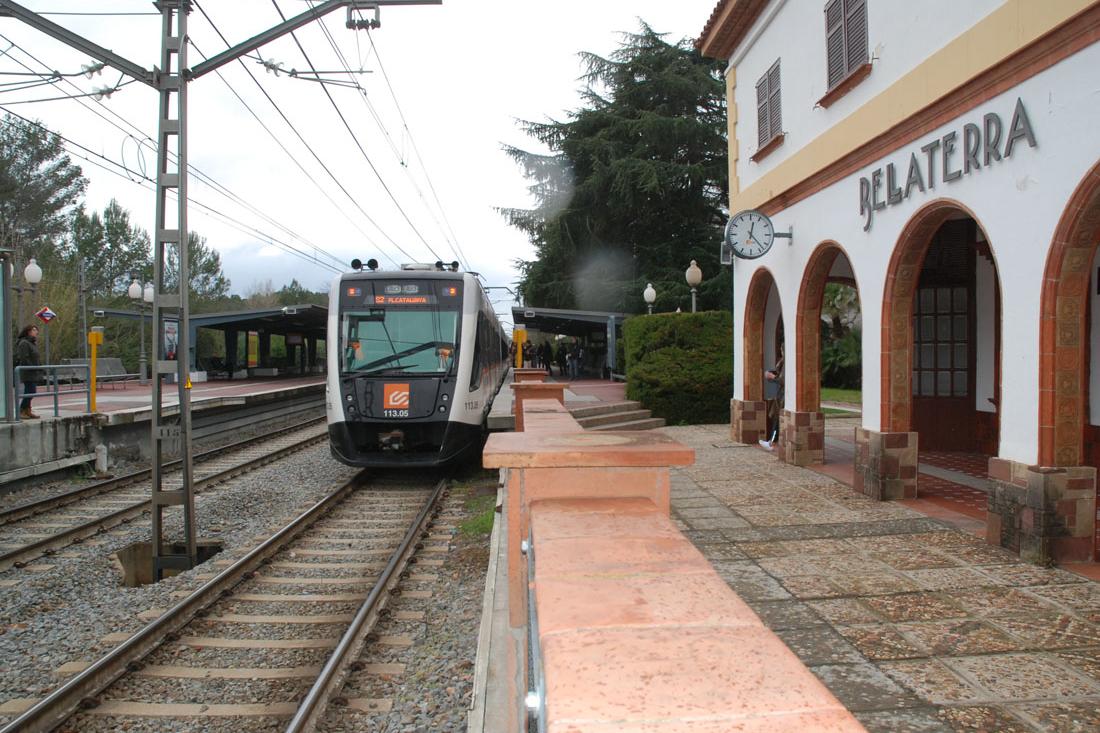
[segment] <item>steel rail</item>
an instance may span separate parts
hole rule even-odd
[[[4,553],[0,554],[0,572],[38,557],[51,550],[55,550],[104,531],[143,514],[149,511],[149,500],[145,499],[105,515]],[[198,479],[193,483],[196,493],[209,486],[222,482],[253,469],[259,465],[281,458],[327,439],[327,433],[309,438],[230,467],[222,471]]]
[[[200,612],[213,604],[270,558],[285,548],[314,522],[329,511],[360,486],[365,472],[361,472],[297,517],[281,530],[208,581],[163,614],[16,718],[0,729],[0,733],[44,733],[57,727],[82,707],[95,707],[94,698],[127,672],[130,666],[136,664],[194,619]]]
[[[391,556],[386,566],[323,667],[316,681],[300,704],[298,709],[286,729],[286,733],[305,733],[315,730],[326,710],[329,701],[343,686],[350,664],[358,658],[368,634],[383,608],[385,599],[399,581],[418,545],[416,541],[421,538],[430,519],[437,513],[440,499],[445,495],[448,481],[444,478],[437,485],[423,508],[406,533],[400,545]]]
[[[0,526],[43,513],[103,493],[109,492],[149,478],[152,470],[147,468],[102,481],[39,500],[25,503],[0,512]],[[206,462],[228,452],[245,448],[250,445],[270,440],[290,432],[306,428],[325,419],[324,417],[319,417],[259,435],[195,454],[194,458],[195,462]],[[164,463],[166,468],[172,468],[179,465],[179,459]]]

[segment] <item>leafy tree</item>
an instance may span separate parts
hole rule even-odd
[[[293,305],[304,304],[327,305],[328,297],[327,293],[314,292],[307,289],[299,283],[296,279],[293,279],[289,285],[285,285],[276,294],[276,301],[278,305]]]
[[[207,244],[207,239],[192,231],[188,234],[188,254],[191,307],[194,312],[211,312],[217,309],[218,304],[229,296],[230,281],[222,271],[219,253]],[[166,247],[166,277],[167,285],[174,288],[178,280],[179,260],[174,248]]]
[[[725,105],[721,63],[701,57],[686,39],[673,44],[643,22],[638,33],[624,34],[623,43],[609,58],[583,52],[584,108],[569,113],[565,121],[523,122],[524,131],[549,149],[548,155],[508,147],[504,148],[524,169],[537,205],[531,209],[502,209],[505,219],[528,235],[536,250],[535,260],[517,262],[521,274],[520,293],[532,306],[642,311],[645,282],[653,282],[659,293],[658,309],[691,305],[683,272],[692,258],[698,260],[705,276],[699,295],[703,308],[726,308],[729,301],[729,278],[716,263],[728,186]]]
[[[86,275],[86,285],[91,293],[102,296],[125,292],[134,277],[143,283],[152,280],[152,255],[150,239],[146,231],[130,224],[130,213],[113,198],[100,216],[97,211],[88,216],[82,207],[78,208],[73,217],[70,259],[84,259]]]
[[[56,261],[60,246],[69,231],[72,212],[86,189],[87,182],[78,166],[74,164],[65,152],[59,137],[39,124],[8,114],[0,122],[0,227],[6,240],[17,245],[28,256],[33,256],[46,266]]]

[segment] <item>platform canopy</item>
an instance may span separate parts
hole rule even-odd
[[[295,305],[233,311],[191,314],[190,321],[192,350],[196,342],[197,329],[208,329],[222,331],[228,339],[242,333],[255,332],[261,334],[261,352],[265,351],[270,335],[300,335],[302,344],[326,340],[328,308],[321,305],[301,304]],[[92,311],[96,317],[115,318],[152,321],[151,313],[147,310],[142,313],[132,309],[97,308]],[[195,355],[192,351],[191,362],[196,363]],[[261,353],[261,359],[266,361],[266,354]],[[314,352],[316,347],[311,347],[309,351]]]
[[[610,323],[620,326],[629,314],[614,312],[588,311],[513,306],[512,313],[514,326],[545,333],[562,334],[572,336],[583,337],[593,333],[605,331]]]

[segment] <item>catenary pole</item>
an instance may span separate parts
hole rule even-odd
[[[156,220],[154,232],[153,374],[151,434],[152,472],[153,577],[160,579],[166,569],[188,569],[196,565],[197,555],[191,448],[190,382],[191,352],[189,318],[189,271],[187,215],[187,83],[341,7],[348,9],[348,28],[365,27],[351,17],[352,10],[377,10],[380,6],[439,5],[443,0],[327,0],[191,68],[187,67],[187,19],[193,0],[155,0],[162,17],[161,65],[149,70],[53,22],[11,0],[0,0],[0,17],[12,17],[159,91],[156,198]],[[184,509],[184,538],[178,549],[164,544],[162,511],[175,505]],[[165,455],[173,445],[179,448],[182,465],[182,486],[165,491],[163,481]],[[175,377],[179,404],[178,417],[168,418],[162,408],[166,378]],[[175,330],[175,359],[169,359],[165,334]],[[176,191],[176,209],[169,210],[168,192]],[[175,146],[175,166],[168,154],[169,146]]]

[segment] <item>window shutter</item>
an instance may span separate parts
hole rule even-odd
[[[770,119],[768,104],[769,97],[768,90],[768,74],[765,74],[760,80],[756,86],[758,107],[758,147],[762,147],[771,139],[770,128],[769,129]]]
[[[844,0],[830,0],[825,9],[827,65],[827,82],[830,90],[845,77],[847,69],[846,64],[844,36],[845,26]]]
[[[769,99],[768,105],[770,118],[769,131],[769,140],[782,133],[782,124],[780,94],[780,63],[777,59],[777,61],[767,74]]]
[[[847,64],[846,72],[850,72],[868,61],[868,33],[866,0],[844,0],[845,8],[845,32]]]

